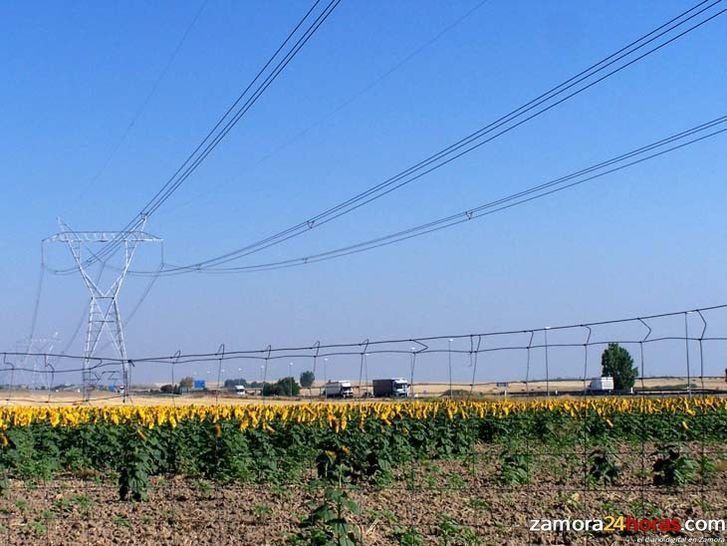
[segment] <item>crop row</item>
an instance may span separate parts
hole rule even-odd
[[[349,423],[360,423],[372,419],[388,424],[396,420],[407,419],[423,420],[441,418],[454,419],[482,419],[546,413],[557,418],[564,416],[573,418],[594,415],[605,418],[627,414],[648,415],[683,415],[688,418],[700,413],[727,413],[727,398],[710,396],[690,398],[685,397],[647,398],[625,397],[602,398],[514,400],[489,401],[461,400],[361,403],[322,403],[275,405],[257,405],[111,406],[37,407],[10,406],[0,407],[0,431],[13,427],[42,423],[47,423],[54,427],[66,427],[89,423],[138,424],[149,428],[168,425],[175,428],[179,423],[190,419],[213,422],[235,420],[242,429],[268,426],[273,423],[326,424],[337,431],[346,429]]]
[[[289,482],[314,473],[323,478],[345,475],[346,480],[386,480],[395,467],[414,460],[467,456],[480,443],[505,443],[510,453],[522,442],[579,446],[602,446],[616,440],[626,442],[723,442],[727,435],[727,400],[720,398],[673,398],[650,400],[630,398],[483,402],[466,400],[420,402],[276,405],[267,406],[103,407],[44,408],[26,407],[7,407],[0,409],[0,469],[6,476],[27,479],[48,479],[60,473],[83,475],[112,475],[118,477],[122,497],[142,498],[149,478],[153,474],[199,476],[222,481]]]

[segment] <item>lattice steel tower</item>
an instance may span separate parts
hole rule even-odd
[[[121,361],[123,392],[124,400],[128,398],[129,386],[129,362],[125,344],[123,324],[119,307],[118,296],[139,244],[146,242],[154,242],[161,243],[161,239],[143,231],[146,220],[142,222],[138,229],[126,232],[102,231],[74,231],[59,219],[61,231],[45,241],[66,243],[70,251],[85,285],[90,293],[90,297],[84,353],[82,377],[84,400],[88,400],[90,388],[101,376],[92,370],[90,364],[96,353],[102,333],[106,331]],[[100,286],[101,276],[96,280],[90,275],[89,268],[99,260],[89,247],[94,244],[108,244],[113,244],[123,251],[123,261],[111,283],[105,289]],[[84,257],[84,249],[91,257]]]
[[[60,341],[57,332],[48,338],[32,337],[19,341],[16,346],[19,353],[24,353],[20,357],[17,367],[21,372],[21,378],[18,382],[22,384],[22,377],[30,376],[27,386],[34,390],[42,387],[48,390],[52,389],[52,373],[48,371],[53,369],[53,364],[56,359],[51,355],[55,345]],[[30,366],[32,363],[32,370]]]

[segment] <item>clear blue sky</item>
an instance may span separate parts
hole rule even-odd
[[[221,342],[232,348],[505,329],[588,321],[727,302],[725,143],[724,137],[590,184],[474,223],[388,248],[302,268],[227,277],[191,276],[162,278],[126,331],[130,356],[216,349]],[[508,2],[491,0],[384,78],[379,78],[476,5],[478,1],[364,2],[345,0],[331,18],[220,147],[151,221],[147,229],[165,239],[168,262],[186,262],[215,255],[283,228],[384,179],[531,98],[692,5],[673,1]],[[0,86],[2,190],[0,347],[10,348],[28,332],[38,272],[40,239],[56,231],[57,215],[77,229],[120,229],[174,171],[309,5],[303,2],[241,2],[209,0],[158,88],[106,167],[107,160],[154,84],[202,2],[63,2],[5,3],[0,9],[0,60],[4,84]],[[259,258],[292,257],[372,237],[462,209],[552,178],[727,112],[727,16],[723,16],[643,62],[460,161],[341,220]],[[86,302],[79,277],[46,278],[37,335],[70,336]],[[130,278],[121,303],[127,311],[144,288],[144,280]],[[154,248],[140,251],[139,266],[151,266],[157,258]],[[68,263],[60,248],[53,258]]]

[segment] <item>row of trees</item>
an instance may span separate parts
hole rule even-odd
[[[300,384],[292,377],[287,377],[281,379],[274,383],[265,383],[262,390],[262,396],[297,396],[300,392]]]
[[[293,383],[297,386],[298,392],[301,387],[306,388],[311,388],[315,380],[315,374],[311,371],[305,371],[300,374],[298,381],[291,377],[284,378],[274,383],[265,383],[254,381],[248,381],[244,378],[230,379],[225,380],[223,387],[226,389],[234,389],[236,386],[241,385],[251,389],[265,389],[266,386],[271,386],[286,383]]]
[[[248,381],[244,378],[240,378],[228,379],[224,381],[223,388],[229,390],[234,390],[236,386],[241,385],[249,389],[254,389],[261,390],[263,396],[297,396],[300,392],[301,387],[306,388],[311,388],[316,378],[312,371],[305,371],[301,373],[298,381],[293,377],[286,377],[274,382],[268,382]],[[164,384],[160,389],[161,393],[172,394],[179,394],[190,391],[194,385],[194,381],[193,377],[185,377],[176,384]]]
[[[223,387],[228,390],[233,390],[235,387],[240,385],[250,389],[258,389],[262,388],[263,384],[262,382],[254,381],[248,381],[242,377],[237,379],[228,379],[224,381]]]
[[[174,394],[180,394],[183,392],[187,392],[192,389],[194,382],[193,377],[189,376],[181,379],[179,383],[175,385],[171,384],[162,385],[160,389],[161,393]]]
[[[244,379],[229,379],[224,382],[224,388],[229,390],[233,389],[239,384],[251,389],[261,389],[263,396],[296,396],[300,393],[301,385],[292,377],[285,377],[273,383],[248,382]],[[180,394],[189,391],[193,385],[193,378],[185,378],[177,384],[164,384],[160,389],[161,393],[172,394]]]

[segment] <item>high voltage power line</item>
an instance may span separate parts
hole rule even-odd
[[[135,112],[132,118],[102,164],[94,176],[90,179],[89,183],[93,183],[99,179],[107,168],[137,122],[151,101],[182,48],[189,35],[205,8],[209,0],[203,0],[190,22],[186,27],[183,33],[153,84],[150,90],[141,103]]]
[[[333,250],[293,259],[244,266],[221,268],[210,268],[202,271],[209,273],[230,273],[278,269],[333,259],[389,245],[437,231],[505,210],[576,186],[605,176],[727,132],[723,126],[727,121],[726,115],[709,122],[578,171],[526,189],[478,206],[404,230]],[[696,137],[691,140],[684,140],[690,137]],[[723,127],[710,132],[708,130]],[[170,274],[177,273],[172,270]]]
[[[328,260],[366,251],[400,242],[464,223],[515,207],[626,169],[720,135],[727,132],[727,114],[592,165],[537,185],[532,186],[486,203],[475,206],[459,212],[402,230],[347,246],[306,256],[278,261],[223,268],[205,268],[199,272],[210,274],[227,274],[278,269],[303,265]],[[151,286],[160,276],[177,275],[185,273],[174,269],[165,270],[163,265],[155,271],[131,270],[130,274],[137,276],[148,276],[152,278]],[[149,285],[134,308],[134,314],[150,291]]]
[[[723,14],[727,9],[713,10],[723,0],[703,0],[696,5],[521,106],[408,168],[372,187],[306,220],[253,243],[219,256],[190,264],[165,266],[161,274],[196,272],[212,268],[263,250],[299,236],[368,204],[450,163],[548,111],[670,44]],[[340,0],[333,0],[311,24],[288,53],[260,85],[257,90],[216,135],[212,136],[301,26],[318,4],[318,0],[306,14],[263,68],[195,150],[135,219],[121,231],[122,235],[132,229],[162,205],[214,148],[300,49],[335,7]],[[113,241],[88,259],[89,263],[107,258],[120,241]],[[57,274],[71,274],[77,267],[52,270]],[[635,56],[638,51],[655,42],[654,46]],[[692,25],[682,29],[691,20]]]
[[[722,0],[705,0],[575,75],[521,106],[410,167],[366,190],[301,222],[272,235],[222,255],[193,263],[165,268],[165,272],[195,272],[214,267],[261,251],[301,235],[353,211],[423,177],[492,141],[583,92],[688,34],[724,13],[727,9],[713,10]],[[655,42],[654,46],[643,52],[639,51]],[[691,20],[692,25],[682,29]]]
[[[172,176],[142,210],[136,219],[131,221],[118,235],[98,252],[89,251],[90,257],[83,265],[87,266],[100,261],[99,279],[109,259],[123,243],[124,237],[138,228],[140,224],[178,188],[204,160],[255,103],[269,86],[297,54],[339,4],[341,0],[331,0],[317,16],[312,17],[321,0],[316,0],[313,4],[247,86]],[[208,1],[204,0],[152,90],[145,103],[150,99],[193,26]],[[41,269],[31,326],[31,338],[35,329],[44,274],[47,268],[41,255]],[[132,319],[149,294],[158,277],[154,277],[150,281],[132,311],[124,322],[125,325]],[[85,314],[83,313],[73,334],[68,340],[62,353],[66,353],[74,342],[80,330]],[[76,266],[56,273],[72,273],[78,270],[80,266]],[[273,69],[263,78],[267,70],[278,59]],[[242,102],[258,81],[255,91]],[[285,52],[286,45],[294,41],[293,45]],[[302,33],[298,34],[307,21],[307,25]]]
[[[396,72],[427,49],[432,46],[474,14],[491,0],[481,0],[451,23],[442,28],[439,32],[419,45],[376,77],[370,82],[344,100],[326,114],[281,143],[254,163],[255,167],[261,165],[273,157],[282,150],[302,139],[308,133],[329,121],[357,100],[371,91]],[[203,198],[228,184],[223,181],[210,188],[202,190],[173,207],[167,207],[164,214],[170,214],[184,207],[199,203]]]
[[[521,106],[393,176],[306,220],[246,246],[210,259],[186,265],[163,265],[158,271],[137,271],[133,274],[151,276],[152,280],[134,309],[138,309],[159,276],[203,271],[216,274],[266,270],[299,265],[340,257],[394,243],[442,229],[531,201],[626,168],[723,133],[726,129],[716,129],[727,117],[722,117],[587,168],[479,206],[405,230],[325,252],[293,259],[235,267],[219,267],[225,264],[299,236],[368,204],[448,164],[554,108],[690,33],[723,14],[727,9],[715,9],[723,0],[705,0]],[[250,83],[173,175],[134,218],[119,233],[117,237],[87,259],[86,266],[96,262],[105,264],[123,241],[124,234],[132,232],[162,206],[199,166],[254,104],[336,8],[341,0],[331,0],[317,16],[313,15],[321,0],[317,0]],[[57,274],[69,274],[77,271],[78,267],[63,269],[47,269]],[[280,55],[292,41],[286,53]]]
[[[110,256],[119,248],[124,235],[134,231],[168,199],[201,164],[250,109],[317,31],[342,0],[331,0],[319,14],[315,15],[316,8],[321,0],[316,0],[312,6],[289,33],[282,43],[208,133],[155,195],[146,204],[136,216],[121,230],[116,238],[108,243],[98,252],[88,258],[85,265],[90,265]],[[76,271],[76,267],[64,270],[63,274]],[[286,46],[294,42],[286,51]],[[304,27],[302,33],[298,32]]]
[[[200,269],[201,273],[218,274],[262,271],[303,265],[328,260],[374,249],[424,235],[518,206],[614,173],[714,137],[727,132],[727,114],[656,141],[571,173],[474,207],[403,230],[343,247],[302,257],[272,262],[233,267],[209,267]],[[143,276],[175,275],[187,273],[170,266],[168,270],[144,271],[131,271],[132,275]]]

